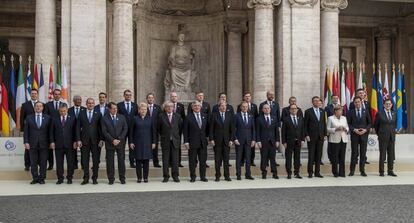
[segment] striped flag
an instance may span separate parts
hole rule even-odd
[[[340,104],[343,108],[343,111],[346,111],[346,92],[345,75],[345,68],[343,67],[342,66],[341,82],[341,86],[340,90],[341,88],[340,97]]]
[[[13,57],[11,60],[10,75],[10,77],[9,82],[10,86],[8,94],[9,98],[8,101],[9,121],[9,130],[12,131],[16,128],[16,121],[15,123],[16,117],[16,88],[14,63]]]
[[[401,70],[399,70],[397,80],[397,87],[396,102],[397,120],[397,131],[399,131],[403,128],[402,127],[403,110],[402,107],[403,102],[402,95],[402,83]]]
[[[66,103],[68,103],[68,91],[67,76],[66,67],[64,64],[63,68],[62,81],[62,90],[61,88],[62,100]]]
[[[39,85],[39,101],[43,102],[44,104],[46,101],[46,90],[44,84],[44,79],[43,68],[43,64],[40,64],[40,68],[39,83],[38,81]]]
[[[332,87],[332,95],[340,95],[340,84],[339,75],[339,71],[336,67],[334,70],[333,76]]]
[[[21,129],[22,127],[22,123],[20,123],[20,116],[21,108],[22,104],[26,101],[25,91],[25,84],[24,80],[23,67],[21,62],[22,60],[20,56],[19,70],[18,73],[18,78],[16,96],[16,127],[17,129]]]
[[[332,77],[328,66],[326,69],[325,77],[324,94],[324,98],[325,106],[326,106],[331,103],[332,97],[332,90],[331,92],[332,84],[331,86],[332,81]]]
[[[3,76],[5,65],[4,63],[1,63],[0,76],[0,131],[2,131],[2,116],[1,118],[2,112],[2,88],[3,80]],[[4,55],[3,56],[4,58]]]
[[[377,94],[377,101],[378,111],[382,111],[383,109],[383,102],[382,98],[383,100],[382,93],[382,83],[381,79],[382,79],[381,69],[381,65],[379,65],[378,70],[378,77]]]
[[[382,90],[382,99],[383,101],[389,98],[389,90],[388,77],[387,66],[385,66],[385,75],[384,84]]]
[[[33,80],[33,77],[31,73],[31,69],[30,58],[29,60],[28,69],[26,77],[26,99],[27,101],[31,100],[30,94],[31,92]]]
[[[391,98],[393,105],[393,110],[396,111],[396,81],[395,66],[393,66],[392,74],[391,87]]]
[[[408,127],[408,121],[407,104],[407,100],[405,84],[404,63],[402,66],[402,92],[402,111],[403,109],[402,126],[405,129],[409,128]]]
[[[355,75],[354,66],[352,62],[351,66],[351,70],[350,85],[350,103],[352,102],[355,96]],[[349,105],[348,108],[349,110]]]
[[[359,68],[359,72],[357,84],[357,89],[363,89],[363,85],[362,76],[363,74],[362,69],[362,65],[360,62]]]
[[[62,82],[61,71],[61,67],[59,63],[58,62],[57,71],[56,80],[55,84],[55,88],[58,89],[62,89]]]
[[[32,85],[32,89],[36,89],[39,90],[39,77],[38,68],[37,64],[35,64],[34,69],[34,73]]]
[[[371,101],[371,113],[372,121],[374,124],[376,116],[376,115],[378,111],[377,98],[377,85],[375,69],[375,65],[373,65],[373,73],[372,84]]]
[[[352,97],[352,79],[351,81],[352,76],[351,69],[350,71],[349,66],[347,66],[347,70],[346,75],[344,71],[345,81],[345,100],[346,105],[344,109],[345,109],[344,111],[350,110],[349,109],[351,103]]]
[[[49,83],[48,98],[49,101],[53,100],[53,92],[54,88],[53,75],[53,70],[52,65],[50,65],[49,78]]]
[[[1,85],[1,95],[2,99],[1,110],[2,128],[2,136],[5,137],[9,137],[10,135],[9,115],[8,102],[8,93],[4,81]]]

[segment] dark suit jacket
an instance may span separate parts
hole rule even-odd
[[[281,121],[286,117],[290,117],[290,113],[289,106],[285,107],[282,110]],[[302,117],[303,119],[303,114],[302,109],[298,107],[297,115],[298,117]]]
[[[208,142],[207,143],[207,139],[209,132],[209,118],[207,114],[200,112],[200,117],[202,121],[202,125],[200,129],[196,120],[196,117],[194,113],[188,114],[184,122],[183,131],[184,139],[184,143],[188,143],[190,144],[190,148],[207,148]]]
[[[87,114],[87,110],[82,111],[79,115],[78,119],[77,120],[77,139],[82,141],[83,146],[84,145],[96,145],[98,144],[100,140],[104,140],[103,135],[102,137],[101,121],[102,117],[98,107],[98,111],[97,112],[94,108],[92,119],[90,123],[89,122]]]
[[[66,119],[65,124],[66,125],[62,126],[61,118],[60,114],[59,116],[54,116],[52,119],[52,124],[51,126],[53,130],[53,141],[55,144],[56,149],[73,149],[73,143],[77,141],[78,141],[78,139],[76,135],[76,120],[75,116],[67,115]]]
[[[355,109],[348,111],[347,118],[349,127],[351,135],[351,140],[357,140],[360,136],[352,131],[356,130],[354,129],[358,129],[362,128],[366,130],[368,131],[361,137],[362,140],[366,140],[368,139],[368,135],[370,130],[372,121],[371,120],[370,113],[369,111],[365,109],[361,109],[361,118],[358,118],[356,109]]]
[[[183,120],[184,120],[186,116],[185,113],[185,109],[183,104],[182,103],[178,103],[177,101],[177,104],[176,108],[175,113],[179,114]]]
[[[271,124],[272,125],[269,125],[265,118],[265,117],[262,113],[256,120],[256,142],[268,142],[270,141],[273,146],[276,146],[276,142],[280,142],[279,129],[280,123],[279,125],[279,120],[277,120],[275,116],[270,116]]]
[[[181,137],[183,125],[183,120],[179,114],[175,113],[172,114],[172,123],[170,124],[169,122],[167,113],[161,113],[159,117],[158,116],[157,127],[157,132],[161,138],[160,140],[162,149],[169,149],[170,145],[170,143],[171,139],[176,149],[179,149],[181,144]]]
[[[228,104],[226,106],[226,112],[230,112],[234,114],[234,109],[232,105]],[[219,105],[217,104],[215,105],[214,105],[212,109],[212,113],[218,113],[219,111]]]
[[[290,115],[286,117],[284,117],[282,127],[282,142],[283,144],[288,143],[295,143],[296,140],[303,141],[305,140],[304,119],[301,117],[297,116],[298,125],[296,127],[294,124],[290,116]]]
[[[131,124],[129,132],[129,139],[130,139],[129,143],[134,143],[135,147],[134,152],[136,159],[141,160],[152,159],[152,144],[156,144],[156,129],[154,125],[155,122],[149,116],[145,116],[143,120],[140,115],[137,116],[135,116]]]
[[[365,107],[366,110],[370,112],[370,105],[368,101],[364,101]],[[353,102],[351,102],[350,105],[349,110],[351,110],[355,108],[355,106]]]
[[[128,134],[128,127],[125,116],[122,116],[124,115],[118,113],[116,116],[117,120],[116,126],[113,126],[112,122],[112,118],[109,114],[105,116],[101,119],[101,124],[102,134],[105,140],[106,144],[105,143],[106,149],[112,149],[119,148],[121,149],[125,147],[127,132]],[[115,138],[121,141],[120,144],[119,143],[117,147],[114,146],[112,142]]]
[[[250,114],[256,119],[258,116],[259,115],[257,105],[253,103],[250,103],[250,107],[248,111],[249,115]],[[241,111],[241,104],[239,104],[237,108],[237,113],[240,113]]]
[[[73,106],[69,108],[68,111],[68,115],[70,115],[77,118],[75,114],[75,107]],[[80,110],[79,113],[80,115],[81,111],[85,111],[86,109],[86,107],[82,106],[80,106]]]
[[[216,146],[220,146],[223,142],[225,146],[229,146],[229,142],[234,140],[234,133],[235,129],[234,122],[234,114],[231,112],[225,112],[225,119],[223,124],[222,119],[219,111],[215,113],[213,113],[210,122],[210,129],[209,138],[210,140],[214,140]]]
[[[156,126],[156,121],[158,120],[158,116],[162,113],[162,110],[160,106],[156,104],[153,104],[153,112],[151,118],[151,119]],[[147,116],[150,116],[150,113],[149,106],[148,104]],[[137,115],[139,115],[138,112]]]
[[[24,133],[23,137],[24,139],[24,143],[29,143],[31,149],[48,149],[50,144],[53,140],[53,132],[51,127],[52,121],[49,115],[43,114],[42,117],[41,127],[39,129],[37,126],[35,118],[35,114],[31,114],[26,117],[24,124]]]
[[[59,107],[58,108],[56,111],[55,106],[55,101],[53,100],[54,101],[50,101],[45,104],[45,113],[52,117],[52,118],[58,116],[60,116],[59,111]],[[59,101],[59,106],[61,105],[62,104],[67,104],[61,101]]]
[[[324,138],[327,134],[326,119],[324,110],[319,108],[320,114],[320,120],[318,121],[317,117],[314,111],[313,106],[305,111],[304,123],[305,129],[305,136],[309,136],[311,141],[318,140],[324,140]]]
[[[381,111],[376,114],[376,116],[374,126],[376,133],[378,136],[378,140],[387,142],[389,139],[391,142],[395,142],[396,128],[396,116],[395,112],[391,111],[392,117],[392,121],[388,120],[387,116],[385,112],[386,111]]]
[[[242,115],[242,113],[237,113],[235,116],[235,140],[238,140],[241,145],[246,144],[251,144],[251,141],[255,140],[256,138],[255,121],[253,116],[249,114],[248,115],[248,124],[246,125],[243,120]]]
[[[270,112],[272,116],[275,116],[280,122],[281,118],[280,113],[280,108],[278,103],[274,101],[273,102],[271,107],[270,105],[271,109],[271,112]],[[262,102],[259,107],[259,115],[262,114],[263,114],[262,107],[263,109],[263,105],[268,104],[268,103],[267,99],[266,101]]]
[[[325,111],[328,118],[329,117],[333,115],[334,115],[334,108],[333,104],[329,104],[325,107]],[[344,112],[343,114],[345,114]]]
[[[20,130],[22,133],[24,130],[24,123],[27,117],[28,116],[35,113],[34,108],[31,101],[27,101],[22,104],[20,116],[20,121],[22,128],[21,126]],[[43,111],[43,114],[45,114],[45,108]]]
[[[211,111],[210,104],[204,101],[203,101],[201,109],[201,112],[207,114],[209,117],[211,113]],[[188,106],[187,113],[188,116],[191,113],[193,113],[192,107],[192,103],[191,102]]]
[[[131,101],[131,106],[129,115],[128,113],[125,106],[125,102],[124,101],[117,103],[118,113],[124,116],[126,120],[128,127],[129,127],[133,119],[137,114],[138,116],[138,109],[137,104]]]
[[[95,111],[100,113],[101,115],[102,116],[104,116],[109,113],[108,104],[105,104],[105,110],[103,115],[102,115],[100,109],[100,105],[98,104],[99,105],[95,105],[94,110]]]

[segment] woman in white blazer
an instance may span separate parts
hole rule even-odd
[[[332,172],[335,177],[345,177],[345,160],[346,144],[348,141],[348,133],[349,129],[346,117],[342,116],[343,110],[342,106],[334,106],[334,115],[330,116],[328,119],[327,127],[327,131],[329,135],[329,143],[331,144],[332,152]],[[339,171],[338,169],[339,166]]]

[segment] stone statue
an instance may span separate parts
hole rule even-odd
[[[181,99],[192,98],[194,94],[192,87],[197,76],[197,73],[194,68],[195,56],[195,50],[191,48],[192,47],[185,43],[185,33],[178,33],[178,42],[171,47],[170,52],[168,59],[168,67],[165,78],[164,83],[166,92],[166,96],[171,92],[177,92]]]

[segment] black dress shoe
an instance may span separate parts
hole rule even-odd
[[[290,173],[289,175],[288,173],[287,178],[287,179],[291,179],[292,178]]]
[[[299,179],[303,179],[302,178],[299,174],[295,174],[295,178]]]
[[[380,173],[379,175],[380,177],[384,177],[384,173]]]
[[[173,181],[177,183],[181,182],[180,181],[178,177],[174,177],[176,178],[173,178]]]
[[[109,181],[108,183],[109,185],[113,185],[114,183],[114,181]]]
[[[271,176],[273,177],[271,178],[275,179],[279,179],[279,177],[275,174]]]
[[[204,178],[203,177],[200,181],[204,182],[208,182],[208,179]]]
[[[31,185],[36,184],[39,182],[36,180],[32,180],[30,183]]]
[[[360,175],[364,177],[367,177],[367,174],[365,172],[361,172],[361,174]]]
[[[144,183],[148,183],[148,179],[144,179]]]
[[[232,181],[230,177],[225,177],[225,181]]]
[[[313,178],[313,176],[314,175],[310,174],[309,173],[308,178]]]
[[[31,169],[29,167],[25,167],[24,169],[25,171],[29,171]]]
[[[393,171],[392,171],[390,172],[388,172],[388,176],[398,177],[397,176]]]
[[[93,179],[93,183],[91,184],[96,185],[98,184],[98,181],[95,179]]]
[[[370,164],[370,162],[366,161],[365,164]]]
[[[232,165],[230,164],[227,166],[232,167]]]
[[[345,178],[346,177],[345,174],[339,174],[339,177],[341,177]]]
[[[84,179],[81,183],[81,185],[85,185],[89,183],[89,180]]]
[[[49,170],[53,170],[53,166],[50,166],[46,169]]]
[[[170,179],[165,177],[162,182],[165,183],[167,183],[169,180]]]
[[[157,168],[161,168],[161,165],[157,164],[154,164],[154,167]]]
[[[78,169],[78,165],[76,165],[75,164],[74,169]]]
[[[38,183],[41,184],[45,184],[45,181],[43,180],[39,180]]]
[[[136,165],[134,164],[130,164],[130,168],[136,168]]]
[[[277,162],[276,165],[277,167],[280,166]]]
[[[180,162],[179,167],[182,167],[180,168],[184,167]]]
[[[67,182],[67,184],[72,184],[72,182],[73,184],[72,179],[68,179]]]
[[[338,176],[338,174],[334,173],[333,175],[336,179]]]
[[[351,171],[348,176],[354,176],[354,171]],[[362,173],[361,174],[362,176]]]
[[[196,182],[195,181],[195,178],[191,178],[190,181],[192,183]]]
[[[256,166],[256,164],[252,162],[251,165],[252,166]]]
[[[217,176],[215,179],[215,182],[219,182],[220,180],[219,176],[218,178]]]
[[[324,177],[320,174],[315,174],[315,177],[319,178],[323,178]]]
[[[262,174],[262,179],[266,179],[267,177],[267,175],[266,174]]]
[[[237,180],[241,180],[241,176],[237,176]]]
[[[124,180],[120,180],[121,185],[122,184],[126,184],[126,181]]]
[[[324,165],[324,164],[321,160],[320,165]]]
[[[251,176],[246,176],[245,179],[252,180],[253,180],[255,179]]]
[[[63,180],[59,180],[55,183],[58,185],[62,184],[63,182]]]
[[[206,163],[206,168],[210,168],[211,167],[207,164]]]
[[[138,178],[137,183],[141,183],[142,181],[143,180],[139,179]]]

